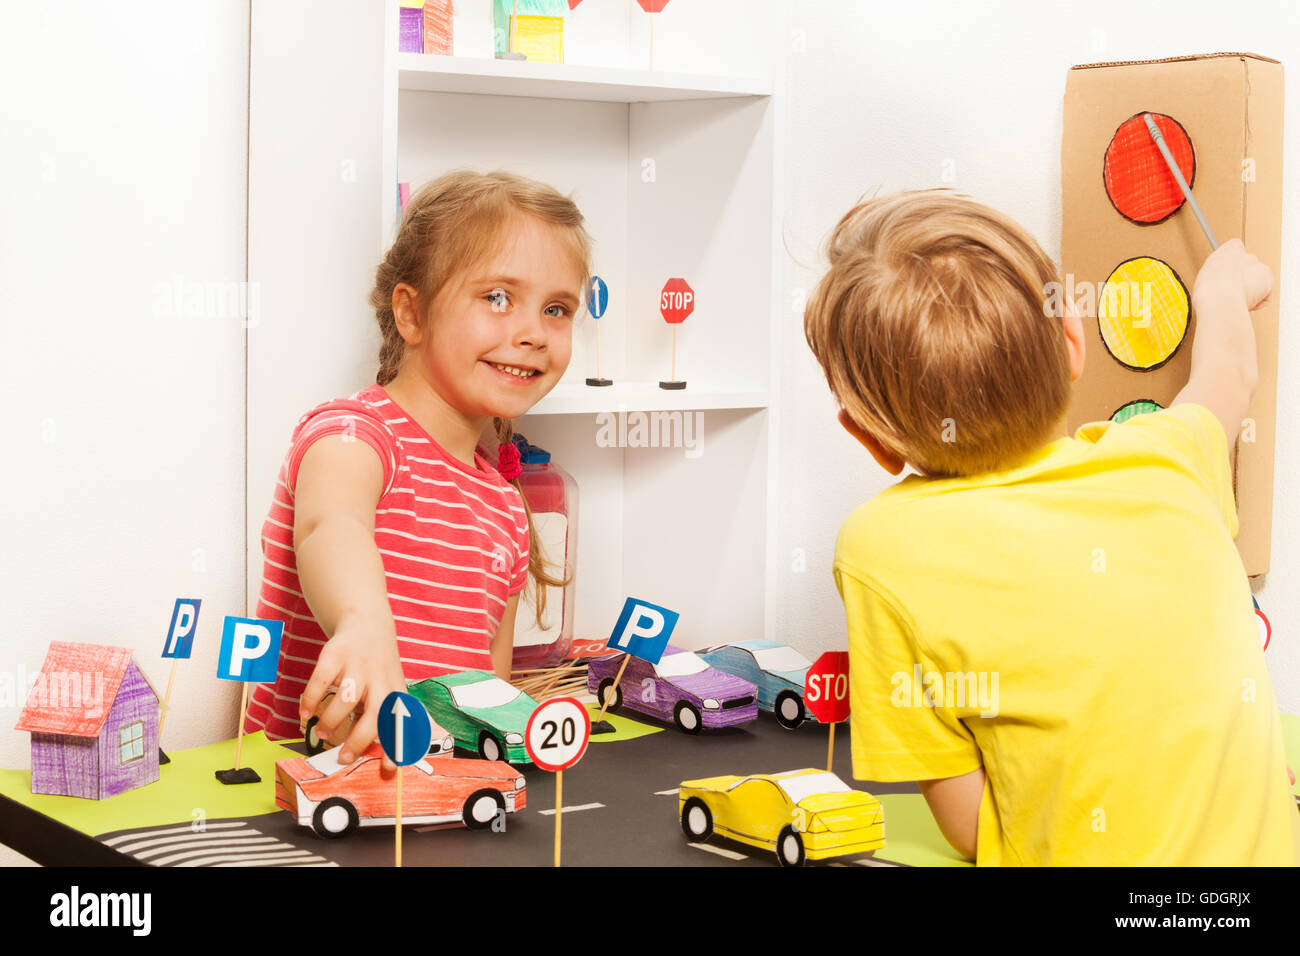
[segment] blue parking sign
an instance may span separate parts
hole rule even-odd
[[[181,599],[176,600],[161,656],[164,658],[189,659],[192,653],[193,638],[196,630],[201,601],[197,599]]]
[[[427,754],[432,740],[432,723],[426,708],[419,699],[410,694],[394,691],[386,696],[381,704],[377,720],[377,731],[383,751],[399,766],[413,765]]]
[[[626,601],[621,614],[607,643],[607,647],[624,652],[653,664],[658,663],[668,643],[679,617],[678,613],[664,607],[630,597]]]
[[[277,667],[281,638],[284,625],[282,621],[266,619],[252,619],[227,616],[224,620],[218,666],[218,677],[223,679],[259,683],[273,683],[277,678]]]

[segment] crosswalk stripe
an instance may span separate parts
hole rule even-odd
[[[674,795],[679,794],[680,788],[672,788],[674,789],[659,791],[655,792],[655,795]]]
[[[135,831],[102,841],[105,845],[114,846],[124,843],[138,840],[143,836],[149,836],[179,833],[187,833],[193,836],[200,836],[207,830],[238,828],[246,828],[247,824],[240,822],[221,822],[219,823],[204,823],[205,830],[194,831],[193,824],[183,824],[178,826],[146,830]]]

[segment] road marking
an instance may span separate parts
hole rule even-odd
[[[689,843],[688,845],[694,848],[702,850],[733,860],[743,860],[749,858],[744,854],[703,843]]]
[[[194,831],[189,824],[135,831],[111,838],[103,842],[150,865],[194,867],[230,863],[243,866],[336,865],[309,850],[301,848],[255,829],[245,821],[206,823],[202,831]]]
[[[603,808],[605,805],[601,803],[591,803],[587,804],[562,807],[562,812],[566,813],[599,808]],[[555,815],[555,809],[546,809],[538,812],[542,815]]]
[[[679,794],[680,788],[672,788],[674,789],[659,791],[655,792],[655,795],[674,795]]]

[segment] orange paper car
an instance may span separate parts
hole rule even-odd
[[[300,825],[309,826],[320,836],[331,839],[346,836],[360,826],[395,825],[395,777],[381,777],[382,751],[377,741],[350,765],[338,763],[338,746],[307,758],[294,758],[276,761],[275,804],[295,815]],[[428,824],[461,822],[473,829],[488,828],[501,815],[525,808],[525,777],[503,762],[450,757],[424,758],[398,770],[402,775],[402,823]]]

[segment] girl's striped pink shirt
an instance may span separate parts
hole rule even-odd
[[[245,732],[264,730],[270,739],[301,736],[298,702],[326,639],[301,591],[293,546],[294,492],[300,462],[314,440],[341,433],[370,444],[383,462],[384,486],[375,511],[375,542],[382,558],[405,678],[411,681],[467,669],[493,670],[489,649],[509,596],[521,591],[527,579],[529,544],[527,519],[519,493],[479,454],[473,468],[450,455],[390,399],[384,388],[374,384],[348,398],[322,403],[298,420],[262,532],[264,566],[256,617],[285,621],[276,684],[256,684],[250,693]]]

